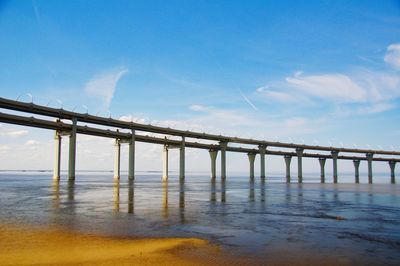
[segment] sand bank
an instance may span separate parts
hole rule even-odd
[[[216,265],[218,261],[214,261],[220,252],[218,248],[204,240],[193,238],[175,238],[141,239],[113,238],[101,236],[97,236],[65,231],[58,229],[35,228],[10,225],[0,225],[0,265],[66,265],[70,264],[89,265],[206,265]]]

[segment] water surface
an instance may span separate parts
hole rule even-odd
[[[226,251],[235,254],[265,257],[267,262],[269,256],[286,256],[290,254],[316,254],[320,256],[335,256],[339,264],[396,265],[400,260],[400,185],[380,184],[335,184],[262,182],[258,177],[252,181],[247,177],[229,177],[224,183],[220,180],[211,181],[209,177],[198,175],[188,176],[183,183],[173,176],[166,182],[162,182],[158,174],[137,176],[135,181],[129,182],[125,176],[119,181],[113,180],[110,174],[88,174],[77,176],[76,181],[72,183],[62,178],[61,182],[54,182],[49,174],[28,174],[2,173],[0,177],[0,221],[25,223],[37,225],[55,226],[78,231],[113,236],[155,237],[164,236],[204,238],[222,246]]]

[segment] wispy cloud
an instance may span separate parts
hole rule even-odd
[[[397,68],[400,68],[400,44],[392,44],[387,47],[387,52],[384,58],[384,61],[389,64]]]
[[[282,81],[273,82],[270,84],[259,88],[255,91],[266,101],[286,104],[299,103],[308,108],[324,106],[324,110],[329,110],[329,105],[338,115],[350,114],[365,115],[378,113],[393,109],[397,107],[395,103],[396,99],[400,98],[400,77],[396,69],[400,64],[400,44],[393,44],[388,46],[382,61],[386,62],[391,68],[385,70],[359,69],[350,73],[328,73],[307,75],[300,71],[296,71],[292,76],[287,77]]]
[[[89,96],[97,98],[102,101],[105,108],[109,109],[118,81],[129,71],[126,69],[122,69],[122,70],[107,72],[96,76],[86,83],[85,91]]]
[[[203,112],[208,110],[209,108],[207,106],[201,105],[196,105],[198,104],[189,106],[189,109],[196,112]]]
[[[271,101],[286,103],[293,102],[297,100],[298,98],[297,99],[294,95],[287,92],[280,91],[274,90],[269,89],[269,86],[265,86],[258,88],[256,91],[257,93],[262,95],[266,100]]]
[[[345,75],[341,74],[324,74],[322,75],[313,75],[305,76],[301,75],[285,78],[288,84],[310,96],[340,101],[357,102],[364,101],[366,98],[366,91],[362,88],[349,77]]]
[[[28,131],[26,130],[21,130],[5,129],[1,129],[0,132],[0,136],[15,137],[20,137],[28,135]]]

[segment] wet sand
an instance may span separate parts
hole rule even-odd
[[[222,251],[219,247],[199,238],[118,238],[94,235],[49,228],[4,224],[0,224],[0,265],[351,265],[355,262],[342,260],[336,256],[328,257],[308,252],[304,250],[300,251],[288,248],[267,252],[265,257],[256,257],[249,254],[245,256],[239,256]]]
[[[217,246],[210,245],[207,241],[195,238],[175,238],[141,239],[112,238],[103,236],[98,236],[64,231],[60,229],[30,228],[19,226],[2,224],[0,227],[0,265],[69,265],[73,264],[86,265],[206,265],[214,265],[218,264],[215,259],[220,252]]]

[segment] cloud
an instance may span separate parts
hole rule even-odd
[[[39,142],[35,140],[31,140],[33,139],[29,140],[24,144],[30,146],[35,146],[39,144]]]
[[[131,115],[124,115],[119,117],[119,120],[127,122],[134,122],[138,123],[147,124],[149,120],[150,119],[142,118],[144,117],[139,117]]]
[[[389,64],[397,68],[400,68],[400,44],[392,44],[387,47],[387,51],[385,56],[384,57],[384,61]]]
[[[121,70],[106,73],[96,76],[86,83],[85,91],[89,96],[97,98],[103,101],[103,105],[108,110],[112,99],[118,82],[128,71],[126,68]]]
[[[0,153],[7,153],[11,150],[10,146],[6,145],[0,145]]]
[[[294,88],[310,96],[326,99],[338,101],[351,102],[360,102],[365,101],[367,96],[366,91],[346,75],[340,74],[324,74],[320,75],[311,75],[307,76],[299,75],[291,77],[286,78],[287,83]]]
[[[393,109],[395,106],[395,105],[388,103],[375,103],[377,104],[373,104],[367,107],[362,107],[357,110],[356,113],[361,115],[368,114],[372,114],[379,113]]]
[[[260,88],[256,90],[258,91],[256,92],[262,93],[263,97],[267,100],[268,100],[287,103],[288,102],[293,102],[297,100],[298,98],[295,97],[295,96],[288,93],[287,92],[273,91],[260,90]]]
[[[189,109],[196,112],[204,112],[208,110],[208,107],[201,105],[192,105],[188,107],[190,108]]]
[[[26,130],[18,130],[6,129],[2,129],[2,131],[0,131],[0,136],[15,137],[20,137],[28,135],[28,131]]]

